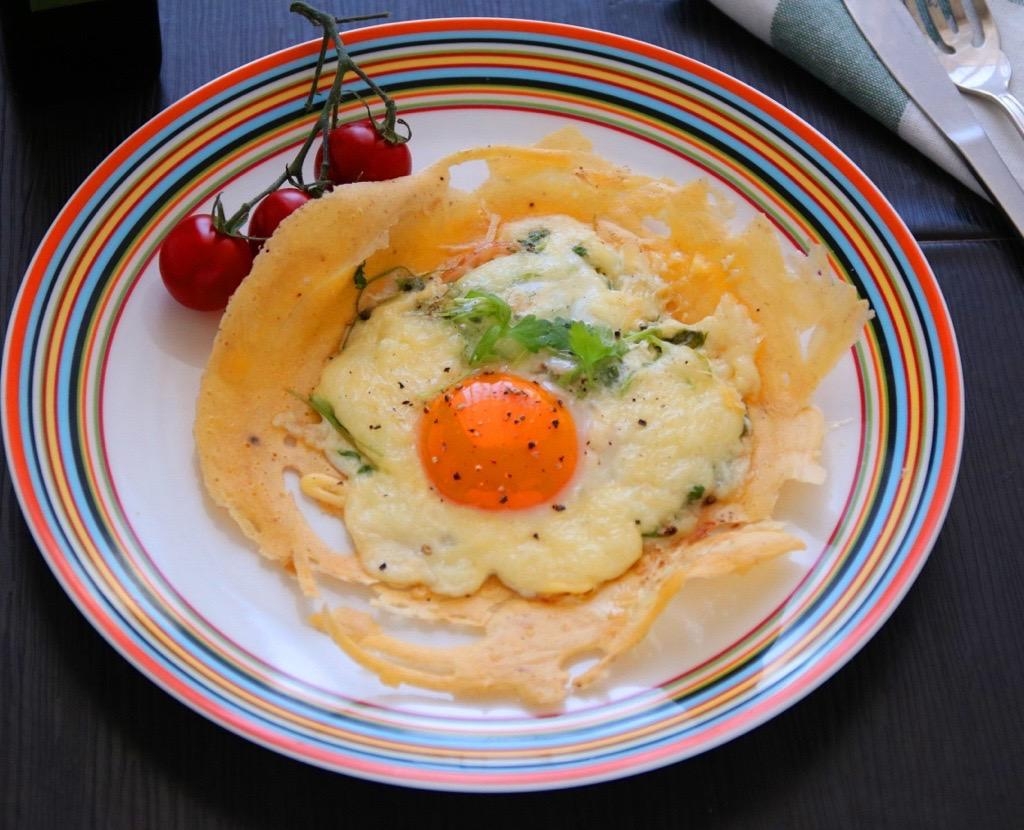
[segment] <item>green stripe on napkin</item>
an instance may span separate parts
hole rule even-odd
[[[908,103],[908,96],[879,61],[859,30],[844,8],[837,10],[833,4],[819,0],[780,0],[771,19],[770,42],[779,51],[804,66],[817,77],[892,130],[896,131]]]

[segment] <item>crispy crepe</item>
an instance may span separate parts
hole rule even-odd
[[[789,480],[820,483],[825,475],[817,460],[824,430],[822,415],[809,403],[814,389],[861,331],[871,312],[851,286],[834,278],[821,251],[794,265],[788,261],[768,220],[759,217],[739,234],[729,233],[730,211],[704,180],[680,185],[631,173],[595,155],[577,133],[566,130],[531,148],[489,147],[459,152],[412,176],[388,182],[351,184],[305,206],[280,225],[227,307],[200,390],[194,431],[203,478],[212,500],[225,509],[264,556],[293,571],[304,593],[315,596],[320,579],[361,586],[372,596],[373,612],[345,604],[324,608],[312,618],[348,655],[390,684],[406,683],[459,696],[510,695],[528,704],[553,704],[604,676],[614,658],[638,642],[686,579],[727,573],[801,547],[801,542],[771,518],[780,489]],[[568,215],[642,249],[662,280],[665,307],[684,324],[701,319],[731,296],[758,326],[760,340],[751,369],[759,380],[747,396],[752,448],[748,476],[730,497],[704,507],[697,530],[683,538],[649,540],[641,557],[626,573],[583,596],[522,597],[492,578],[471,597],[442,597],[422,587],[391,588],[363,568],[356,556],[331,549],[312,529],[284,482],[288,471],[302,475],[323,509],[344,517],[345,480],[312,437],[321,425],[301,398],[316,386],[326,361],[342,347],[345,331],[355,318],[358,290],[352,275],[361,264],[370,275],[399,266],[444,278],[493,231],[494,223],[550,214]],[[468,644],[425,646],[389,633],[388,622],[396,617],[446,625],[477,634]],[[450,170],[467,162],[485,162],[489,176],[471,193],[451,186]],[[572,677],[569,668],[576,658],[597,656],[585,672]]]

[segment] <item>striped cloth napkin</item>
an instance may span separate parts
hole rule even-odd
[[[941,135],[882,65],[839,0],[710,0],[715,6],[765,42],[800,65],[882,123],[978,194],[984,192],[950,143]],[[999,29],[1002,46],[1013,64],[1012,91],[1024,100],[1024,0],[986,0]],[[1024,184],[1024,144],[1008,120],[995,106],[972,95],[965,97],[1018,182]],[[945,81],[945,72],[936,61],[936,80]]]

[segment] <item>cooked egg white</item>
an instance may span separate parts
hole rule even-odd
[[[638,342],[625,354],[620,380],[606,385],[594,384],[581,396],[561,386],[541,355],[487,368],[524,376],[554,391],[574,416],[579,444],[579,462],[572,478],[551,502],[519,510],[490,510],[453,503],[437,493],[422,465],[417,442],[425,405],[448,387],[482,370],[467,363],[467,342],[456,326],[437,312],[447,298],[475,289],[501,297],[517,315],[578,320],[623,332],[675,322],[663,320],[655,278],[642,272],[637,252],[620,252],[588,227],[566,218],[551,217],[507,226],[501,234],[510,241],[528,239],[531,229],[547,230],[542,243],[488,261],[449,286],[431,282],[423,291],[397,295],[353,327],[341,352],[326,365],[316,394],[329,402],[353,438],[351,446],[339,442],[328,450],[335,463],[349,474],[344,521],[365,569],[399,587],[422,583],[443,595],[470,595],[492,574],[523,595],[585,592],[623,573],[641,554],[645,537],[692,531],[702,499],[725,492],[744,477],[746,459],[744,391],[757,381],[751,377],[755,331],[737,305],[700,324],[711,333],[706,347]]]

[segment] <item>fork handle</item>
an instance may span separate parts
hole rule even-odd
[[[1024,105],[1010,92],[994,94],[993,98],[997,104],[1001,106],[1008,115],[1020,135],[1024,138]]]

